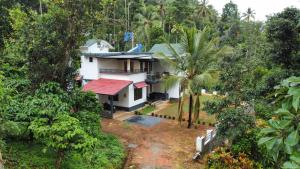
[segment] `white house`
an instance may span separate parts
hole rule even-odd
[[[104,108],[110,109],[110,116],[114,111],[114,107],[117,109],[121,109],[131,111],[144,106],[145,102],[160,99],[179,99],[179,83],[168,89],[164,89],[161,80],[162,76],[175,73],[171,68],[154,55],[154,53],[161,52],[167,54],[166,45],[162,44],[155,45],[149,52],[145,53],[123,52],[109,52],[109,50],[114,48],[107,42],[102,40],[89,40],[85,45],[81,47],[81,63],[80,74],[83,86],[83,90],[95,92],[99,99],[104,104]]]

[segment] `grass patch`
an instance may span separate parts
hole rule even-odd
[[[106,134],[102,134],[99,139],[98,143],[92,150],[85,152],[79,152],[73,151],[66,154],[62,164],[61,168],[68,169],[88,169],[92,168],[103,169],[117,169],[122,167],[122,164],[125,157],[125,152],[123,147],[116,137]],[[12,169],[16,168],[33,169],[55,169],[56,152],[52,150],[49,150],[44,153],[43,150],[44,146],[35,142],[31,143],[19,141],[7,141],[6,150],[3,154],[3,156],[6,162],[5,164],[5,168]]]
[[[156,113],[158,114],[170,116],[174,116],[174,117],[178,118],[178,102],[170,102],[170,104],[166,107],[162,109],[158,112]],[[215,123],[216,121],[215,117],[214,115],[210,115],[205,112],[204,111],[201,111],[200,116],[200,118],[199,116],[201,122],[211,123]],[[209,101],[215,99],[216,96],[201,95],[200,98],[201,106],[200,104],[201,110],[202,110],[203,110],[204,106],[204,102]],[[183,111],[185,112],[184,114],[184,118],[187,119],[188,117],[189,103],[189,99],[187,98],[185,98],[184,101]]]
[[[155,106],[153,105],[149,105],[145,107],[139,111],[141,114],[146,115],[154,111],[155,110]]]

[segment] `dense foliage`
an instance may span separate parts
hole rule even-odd
[[[278,97],[277,102],[282,106],[274,112],[272,118],[268,122],[268,126],[262,129],[260,133],[264,136],[258,142],[260,145],[263,144],[266,146],[268,152],[272,155],[273,159],[278,167],[283,165],[283,168],[299,168],[300,166],[299,136],[300,118],[300,110],[299,112],[300,104],[300,78],[292,77],[291,78],[284,80],[277,90],[276,95]]]
[[[299,76],[299,37],[299,18],[300,14],[299,9],[293,8],[287,8],[282,12],[269,17],[265,26],[258,22],[253,22],[250,20],[252,11],[248,10],[245,16],[249,16],[243,21],[240,20],[236,11],[236,6],[230,3],[223,9],[223,20],[229,16],[231,21],[226,22],[231,33],[238,30],[238,34],[232,34],[227,38],[228,34],[224,34],[224,45],[228,44],[234,47],[234,53],[222,59],[218,64],[222,70],[220,73],[220,83],[215,87],[225,94],[223,98],[205,103],[205,107],[206,111],[212,114],[216,114],[218,121],[217,129],[218,129],[217,135],[219,139],[228,141],[225,146],[228,152],[236,156],[240,153],[245,153],[250,160],[254,160],[259,163],[262,168],[299,168],[298,149],[299,144],[298,141],[299,136],[298,129],[298,107],[299,99],[298,86],[297,82],[299,81],[297,77],[287,78],[294,75]],[[228,164],[226,163],[214,163],[215,167],[223,167]],[[281,81],[282,83],[281,87],[276,87]],[[226,26],[221,24],[221,28]]]
[[[89,30],[93,16],[99,9],[90,9],[101,1],[31,1],[27,3],[15,0],[17,1],[1,1],[1,22],[6,24],[1,24],[0,59],[0,159],[2,164],[2,155],[6,165],[10,168],[22,167],[29,168],[120,168],[124,157],[124,151],[122,146],[116,138],[105,134],[101,132],[100,119],[101,106],[94,93],[83,92],[74,81],[79,64],[79,47],[86,39],[85,35]]]
[[[134,32],[134,43],[142,43],[146,52],[156,43],[181,43],[185,57],[176,54],[176,62],[170,63],[180,72],[187,75],[183,78],[171,76],[166,81],[166,88],[174,81],[181,79],[181,92],[190,96],[189,127],[199,119],[201,88],[211,88],[219,91],[221,96],[212,101],[205,103],[205,111],[216,115],[219,141],[227,140],[228,144],[209,155],[207,166],[213,168],[299,168],[299,99],[300,53],[300,10],[292,7],[268,17],[265,23],[255,21],[255,11],[250,8],[245,11],[239,11],[238,6],[231,1],[224,6],[223,11],[220,16],[207,0],[92,0],[33,0],[29,1],[17,0],[0,0],[0,151],[0,163],[2,154],[8,167],[37,168],[119,168],[124,157],[123,149],[117,139],[101,132],[99,113],[102,109],[93,93],[83,93],[74,81],[79,65],[79,47],[89,38],[105,39],[113,45],[116,51],[126,51],[132,47],[132,41],[125,42],[123,38],[125,32]],[[178,108],[181,113],[182,104]],[[281,85],[274,89],[281,81]]]

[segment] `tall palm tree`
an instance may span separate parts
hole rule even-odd
[[[249,7],[245,13],[243,13],[242,17],[248,22],[250,22],[251,19],[255,19],[255,13],[256,15],[255,11],[250,8]]]
[[[200,17],[204,18],[208,18],[212,15],[212,11],[208,8],[208,0],[201,0],[199,5],[197,7],[195,11],[197,16]]]
[[[153,12],[154,10],[155,12],[155,7],[151,5],[149,5],[143,7],[140,13],[137,13],[134,17],[136,30],[136,34],[141,35],[136,38],[142,38],[139,40],[143,40],[145,44],[145,47],[148,47],[149,43],[150,43],[149,30],[152,26],[157,25],[159,25],[159,17],[157,13]]]
[[[164,60],[170,64],[177,72],[164,78],[164,84],[167,89],[172,86],[176,82],[180,82],[180,96],[178,109],[179,117],[178,119],[180,123],[183,117],[183,113],[184,96],[189,96],[189,110],[188,129],[192,126],[193,98],[194,94],[198,94],[199,99],[199,88],[196,92],[195,86],[196,87],[200,88],[205,86],[211,82],[214,78],[215,72],[217,72],[213,70],[213,67],[220,56],[225,55],[231,53],[231,48],[225,46],[223,47],[219,47],[219,38],[210,38],[209,28],[204,28],[201,32],[194,28],[185,28],[182,30],[182,34],[180,42],[180,49],[175,49],[173,46],[169,45],[168,46],[174,58],[170,58],[163,56]]]
[[[160,16],[161,20],[161,26],[163,31],[165,31],[165,16],[166,12],[165,7],[163,0],[160,0],[159,3],[159,7],[158,12]]]

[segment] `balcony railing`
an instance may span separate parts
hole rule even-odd
[[[162,72],[155,72],[157,73],[147,74],[147,77],[146,82],[150,84],[152,84],[160,82],[162,78],[163,77],[170,74],[168,73],[170,72],[166,72],[160,73]]]
[[[99,72],[102,73],[109,73],[122,74],[126,74],[139,73],[143,73],[144,71],[140,69],[127,70],[117,69],[99,69]]]

